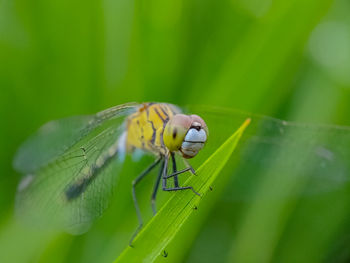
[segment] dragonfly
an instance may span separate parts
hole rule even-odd
[[[197,115],[185,115],[178,106],[166,103],[129,103],[110,108],[91,116],[76,116],[49,122],[43,126],[21,146],[14,160],[14,168],[25,175],[19,184],[16,199],[16,210],[19,215],[26,217],[46,215],[46,219],[53,225],[62,227],[69,232],[76,234],[86,232],[91,225],[92,221],[100,216],[108,206],[113,191],[112,189],[120,174],[125,155],[140,151],[151,154],[155,157],[155,161],[132,181],[132,194],[139,225],[130,240],[130,245],[142,227],[143,221],[136,194],[136,186],[154,169],[159,165],[159,172],[151,195],[151,208],[156,215],[156,198],[160,183],[163,191],[172,191],[191,190],[194,194],[199,195],[192,186],[180,186],[178,176],[188,171],[195,175],[194,170],[187,160],[196,156],[206,143],[209,133],[207,125],[202,118]],[[178,170],[175,155],[180,156],[183,160],[186,168]],[[168,180],[173,180],[173,186],[168,186]],[[171,163],[173,172],[169,173],[169,163]]]

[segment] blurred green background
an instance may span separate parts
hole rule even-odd
[[[114,105],[132,101],[162,101],[182,105],[194,105],[223,106],[292,121],[327,124],[350,125],[350,2],[346,0],[306,0],[274,1],[270,0],[178,1],[136,1],[116,0],[94,1],[0,0],[0,110],[2,121],[0,134],[0,252],[8,257],[0,262],[90,262],[109,262],[117,257],[121,250],[115,250],[109,241],[115,237],[99,229],[80,237],[61,235],[53,240],[45,235],[30,239],[35,234],[14,224],[12,218],[16,188],[21,176],[12,169],[12,160],[18,146],[41,125],[50,120],[78,114],[91,114]],[[226,210],[228,200],[223,197],[218,199],[215,212],[203,217],[203,225],[198,235],[181,251],[179,261],[196,262],[224,261],[229,258],[242,262],[345,262],[350,259],[348,208],[347,191],[338,196],[313,197],[309,205],[298,210],[286,209],[282,214],[283,219],[295,216],[295,224],[286,224],[287,220],[274,224],[281,214],[271,216],[266,226],[249,219],[255,214],[247,213],[240,217],[234,210]],[[258,204],[247,201],[234,204],[239,211],[255,208]],[[257,229],[276,234],[268,247],[263,247],[266,233]],[[345,212],[334,219],[329,209],[340,202],[339,211]],[[261,247],[250,247],[249,238],[249,233],[261,241]],[[294,207],[301,200],[292,199],[281,206]],[[311,220],[309,207],[316,208],[310,212],[320,214]],[[261,184],[269,182],[261,178]],[[111,220],[107,224],[119,224]],[[131,233],[125,231],[126,238]]]

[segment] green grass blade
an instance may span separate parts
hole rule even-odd
[[[212,184],[229,159],[244,131],[250,122],[250,119],[247,119],[238,130],[217,149],[197,170],[198,176],[192,176],[186,181],[185,185],[190,185],[201,194],[201,197],[194,195],[192,191],[183,191],[175,193],[172,196],[158,213],[140,233],[133,243],[134,248],[127,247],[115,262],[151,262],[161,254],[167,245],[175,236],[188,217],[195,211],[204,195],[209,191]]]

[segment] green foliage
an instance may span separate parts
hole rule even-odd
[[[120,256],[115,262],[136,262],[146,260],[151,262],[155,260],[164,250],[169,242],[171,242],[177,233],[188,218],[199,207],[201,199],[205,197],[211,190],[211,186],[229,159],[241,136],[245,128],[249,124],[250,120],[248,119],[237,132],[236,132],[205,161],[198,169],[196,173],[199,178],[192,177],[185,181],[185,185],[191,185],[201,196],[199,197],[190,191],[183,191],[169,199],[158,213],[152,219],[149,223],[139,234],[133,243],[134,248],[130,247],[126,248]]]
[[[347,262],[350,257],[349,248],[349,165],[350,153],[349,124],[350,75],[349,0],[311,0],[271,1],[267,0],[181,1],[129,1],[125,0],[85,1],[0,1],[0,114],[2,121],[0,133],[0,262],[112,262],[123,252],[138,222],[131,199],[131,181],[154,159],[145,155],[136,165],[130,156],[126,159],[109,208],[85,235],[78,236],[48,231],[17,222],[14,217],[15,195],[20,176],[12,167],[13,157],[20,144],[45,122],[74,115],[89,114],[130,101],[161,101],[188,106],[189,111],[203,117],[209,126],[210,134],[208,144],[191,163],[197,170],[247,118],[253,119],[235,151],[212,185],[214,190],[201,201],[198,210],[193,212],[166,247],[168,258],[158,255],[157,262]],[[151,219],[150,192],[157,172],[153,172],[137,189],[145,222],[156,222],[157,218]],[[157,205],[160,209],[171,200],[176,199],[177,193],[160,193]],[[145,233],[136,242],[154,240]],[[41,152],[36,156],[42,160],[51,156]],[[53,144],[52,151],[63,142],[62,138]],[[201,182],[199,177],[189,178],[195,183]],[[232,108],[255,113],[237,112]],[[180,184],[186,184],[184,175]]]

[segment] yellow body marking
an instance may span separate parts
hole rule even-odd
[[[179,109],[173,105],[164,103],[145,103],[139,108],[137,112],[133,114],[128,117],[126,123],[127,127],[127,150],[131,151],[136,148],[151,152],[157,155],[160,153],[164,155],[167,151],[166,147],[164,146],[163,137],[164,128],[167,122],[176,114],[180,113]]]

